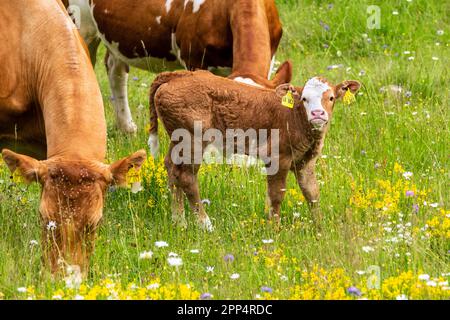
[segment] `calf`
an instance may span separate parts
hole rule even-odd
[[[197,176],[201,161],[180,161],[180,156],[185,159],[186,154],[180,155],[177,147],[182,141],[174,143],[173,133],[178,129],[184,129],[190,136],[190,141],[200,142],[202,152],[208,144],[218,142],[204,137],[194,137],[196,122],[201,122],[201,136],[213,127],[226,136],[226,129],[278,130],[278,142],[271,140],[264,145],[258,145],[259,149],[264,148],[269,156],[273,156],[270,162],[265,160],[266,168],[277,162],[278,170],[267,175],[268,187],[268,198],[270,205],[269,217],[279,222],[280,218],[280,207],[285,191],[287,174],[291,170],[295,175],[298,183],[311,208],[318,209],[319,190],[315,174],[315,163],[322,149],[335,101],[343,96],[348,90],[353,94],[360,89],[360,83],[356,81],[345,81],[333,87],[325,78],[315,77],[307,81],[304,87],[294,87],[288,84],[282,85],[275,90],[258,88],[215,76],[206,71],[185,72],[162,73],[155,80],[151,87],[150,100],[153,127],[160,118],[172,140],[165,161],[169,177],[169,183],[172,194],[172,212],[174,221],[185,225],[183,201],[183,192],[187,197],[191,208],[197,216],[201,225],[209,231],[213,228],[201,202],[199,191]],[[249,142],[246,140],[241,152],[248,154]],[[195,155],[195,146],[190,154],[188,158],[193,159]]]
[[[36,182],[42,186],[41,199],[39,209],[42,220],[42,244],[45,248],[45,258],[54,273],[67,264],[80,266],[83,271],[87,269],[97,226],[102,216],[105,195],[110,184],[125,185],[127,172],[133,167],[140,167],[147,156],[145,151],[141,151],[110,165],[104,163],[106,152],[106,125],[101,95],[92,66],[82,40],[60,1],[36,0],[2,1],[0,8],[0,124],[0,147],[4,161],[12,172],[18,171],[27,183]]]

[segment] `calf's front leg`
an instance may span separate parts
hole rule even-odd
[[[267,177],[268,187],[267,200],[269,207],[269,211],[268,215],[269,219],[274,220],[279,224],[280,222],[280,209],[285,193],[286,189],[286,181],[289,170],[280,168],[278,172],[274,175],[268,175]]]
[[[296,177],[298,184],[304,196],[307,201],[314,219],[316,223],[322,219],[319,204],[320,192],[315,172],[316,159],[312,159],[301,168],[293,168],[294,173]]]

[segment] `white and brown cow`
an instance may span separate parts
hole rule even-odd
[[[146,158],[145,151],[140,151],[111,165],[104,164],[106,149],[106,126],[101,93],[83,41],[60,1],[36,0],[1,1],[0,10],[0,98],[0,147],[4,161],[12,172],[17,170],[27,182],[38,182],[42,188],[40,207],[43,235],[42,244],[45,248],[45,259],[54,272],[66,264],[80,266],[84,271],[87,267],[97,225],[101,219],[106,191],[110,184],[125,184],[128,170],[133,167],[139,167]]]
[[[128,65],[155,72],[184,68],[189,70],[200,69],[228,68],[231,73],[230,77],[235,80],[272,88],[280,84],[289,82],[291,75],[286,65],[274,80],[269,81],[275,53],[282,35],[282,28],[274,0],[64,0],[68,10],[79,24],[81,33],[87,44],[94,62],[100,40],[105,44],[109,52],[106,58],[106,63],[118,127],[125,132],[136,132],[136,127],[129,108],[127,93]]]

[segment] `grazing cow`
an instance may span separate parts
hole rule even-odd
[[[155,72],[184,68],[190,70],[232,68],[230,77],[235,80],[271,88],[290,81],[289,74],[280,71],[279,77],[269,81],[274,56],[282,35],[282,28],[274,0],[64,0],[74,19],[79,21],[81,34],[90,48],[91,56],[94,60],[100,40],[106,45],[109,52],[105,60],[109,78],[118,127],[125,132],[133,133],[137,130],[129,108],[127,93],[128,65]]]
[[[77,265],[86,272],[97,225],[102,217],[105,194],[110,184],[125,185],[128,170],[133,167],[140,167],[146,156],[145,151],[140,151],[111,165],[104,164],[106,149],[106,126],[101,93],[86,49],[79,34],[60,1],[36,0],[2,1],[0,8],[0,105],[0,147],[4,161],[12,172],[18,171],[27,183],[38,182],[42,188],[40,207],[43,231],[42,245],[45,249],[45,259],[54,273],[66,265]]]
[[[232,152],[237,147],[234,138],[239,129],[243,130],[279,129],[278,142],[271,140],[258,146],[258,157],[263,148],[269,156],[273,156],[270,163],[266,162],[266,167],[271,166],[276,160],[278,170],[267,176],[268,186],[268,198],[270,206],[269,217],[279,222],[280,218],[280,208],[286,185],[286,178],[289,171],[293,172],[304,195],[313,211],[318,211],[319,190],[315,174],[315,163],[322,149],[335,101],[340,98],[349,90],[354,93],[360,89],[360,83],[356,81],[345,81],[335,86],[331,85],[327,80],[317,77],[310,79],[302,88],[284,84],[274,90],[258,88],[215,76],[206,71],[161,73],[151,86],[150,101],[152,112],[157,114],[153,121],[160,119],[172,140],[165,161],[169,176],[169,182],[172,193],[173,220],[185,225],[183,198],[183,192],[187,197],[191,208],[198,216],[200,224],[207,229],[212,230],[212,225],[202,205],[198,186],[197,175],[201,162],[195,160],[196,147],[191,148],[187,161],[180,161],[180,156],[186,160],[186,149],[181,150],[177,147],[186,137],[177,142],[180,137],[179,133],[172,135],[176,130],[184,129],[188,136],[189,144],[200,143],[201,152],[211,143],[225,145],[216,134],[207,136],[208,131],[213,128],[219,131],[222,138],[228,136],[227,130],[232,129]],[[287,97],[289,91],[291,96],[290,101],[291,105],[283,106],[281,97]],[[245,140],[245,147],[241,149],[241,153],[249,154],[249,141]],[[196,126],[200,120],[201,127],[199,131],[201,137],[195,136]]]

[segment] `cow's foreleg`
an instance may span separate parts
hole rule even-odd
[[[111,53],[109,53],[106,58],[106,63],[112,96],[112,102],[115,110],[117,125],[124,133],[135,133],[137,130],[137,126],[133,121],[129,105],[127,91],[128,73],[129,69],[128,65],[121,61]]]

